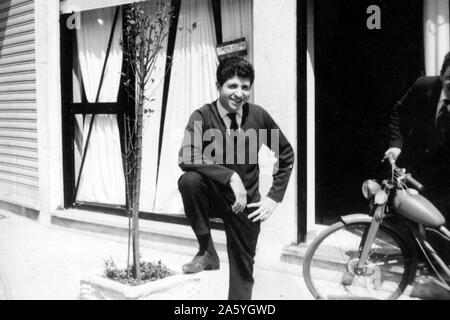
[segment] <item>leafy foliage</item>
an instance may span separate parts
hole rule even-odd
[[[134,285],[139,285],[139,284],[165,278],[176,274],[166,266],[160,261],[156,262],[140,262],[140,281],[139,281],[131,276],[131,267],[119,269],[116,265],[112,258],[110,258],[105,260],[104,265],[104,276],[109,279],[120,282],[125,284]]]
[[[134,99],[136,97],[136,93],[134,85],[137,81],[138,87],[144,88],[148,81],[154,82],[151,75],[155,68],[159,52],[162,48],[163,41],[168,35],[172,10],[162,3],[157,3],[157,10],[150,16],[146,15],[145,11],[137,4],[133,3],[125,13],[126,25],[124,32],[124,39],[122,46],[124,54],[124,58],[130,70],[129,74],[125,74],[125,79],[124,84],[128,91],[130,97]]]

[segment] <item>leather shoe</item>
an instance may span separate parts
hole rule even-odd
[[[196,273],[205,270],[218,270],[220,267],[220,263],[218,255],[212,254],[206,251],[205,253],[198,252],[191,262],[184,264],[182,268],[183,273]]]

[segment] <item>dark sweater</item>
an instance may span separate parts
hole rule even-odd
[[[259,170],[257,154],[262,144],[266,144],[274,152],[277,159],[273,176],[273,184],[267,196],[277,202],[281,202],[285,193],[293,166],[294,158],[293,149],[286,138],[268,112],[258,105],[246,103],[243,108],[241,131],[233,136],[227,129],[218,111],[216,101],[211,104],[207,104],[193,112],[186,127],[183,141],[179,155],[179,165],[183,171],[195,171],[222,185],[227,185],[235,171],[240,177],[247,191],[248,202],[255,202],[260,200],[259,188]],[[237,148],[237,158],[233,156],[233,148]],[[211,135],[205,137],[205,132]],[[274,143],[278,143],[278,148]]]

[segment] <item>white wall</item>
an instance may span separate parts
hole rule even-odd
[[[40,195],[40,211],[39,220],[46,225],[50,220],[50,213],[63,205],[62,147],[61,108],[60,66],[59,29],[59,0],[36,0],[35,5],[36,81],[37,112],[38,122],[39,187]]]
[[[297,123],[296,119],[297,101],[296,28],[296,0],[285,0],[281,2],[276,0],[255,0],[253,4],[254,8],[253,16],[254,22],[254,62],[255,72],[254,95],[255,103],[265,108],[273,117],[287,137],[297,154]],[[262,224],[256,260],[275,263],[279,261],[282,247],[296,241],[297,221],[297,201],[296,197],[297,179],[297,173],[294,168],[283,203],[279,205],[273,216]]]

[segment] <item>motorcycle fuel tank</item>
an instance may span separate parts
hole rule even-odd
[[[393,206],[398,213],[409,219],[426,226],[434,227],[438,227],[445,224],[446,220],[439,210],[426,198],[419,194],[412,194],[404,192],[397,192],[393,199]]]

